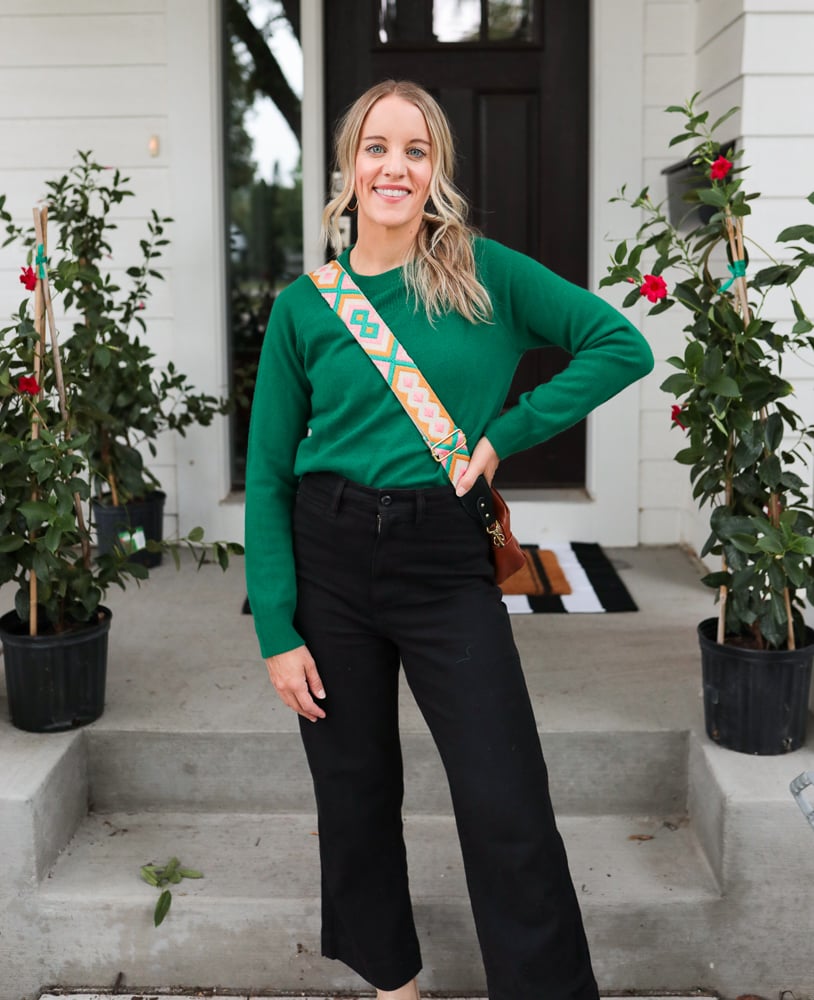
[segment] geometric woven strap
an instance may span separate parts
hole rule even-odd
[[[412,359],[348,273],[335,259],[308,274],[326,302],[342,321],[383,377],[418,430],[435,460],[441,463],[454,486],[469,464],[470,454],[464,433],[455,423]]]

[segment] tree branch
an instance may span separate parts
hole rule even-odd
[[[246,46],[253,60],[254,70],[251,79],[251,86],[270,98],[281,113],[292,132],[299,141],[301,134],[301,111],[300,100],[290,87],[266,41],[250,19],[246,10],[238,0],[228,0],[226,8],[228,26],[237,38]]]

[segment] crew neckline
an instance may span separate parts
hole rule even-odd
[[[361,282],[377,282],[388,283],[396,277],[400,279],[403,270],[402,265],[374,274],[366,274],[356,271],[352,266],[350,262],[350,256],[353,246],[350,246],[343,251],[339,258],[339,262],[354,278]]]

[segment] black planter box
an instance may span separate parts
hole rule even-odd
[[[757,755],[778,755],[796,750],[805,743],[809,706],[809,694],[814,653],[814,630],[806,628],[806,646],[795,650],[761,651],[716,643],[717,618],[709,618],[699,624],[698,632],[701,649],[706,732],[710,739],[727,749]]]
[[[23,730],[42,733],[66,731],[89,723],[101,716],[104,709],[108,642],[111,614],[108,608],[100,607],[101,620],[71,631],[57,634],[29,636],[27,622],[21,622],[13,610],[0,618],[0,637],[3,647],[6,685],[12,725]]]

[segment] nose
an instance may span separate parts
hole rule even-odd
[[[406,170],[402,155],[397,151],[391,150],[388,155],[384,165],[384,172],[390,176],[402,176]]]

